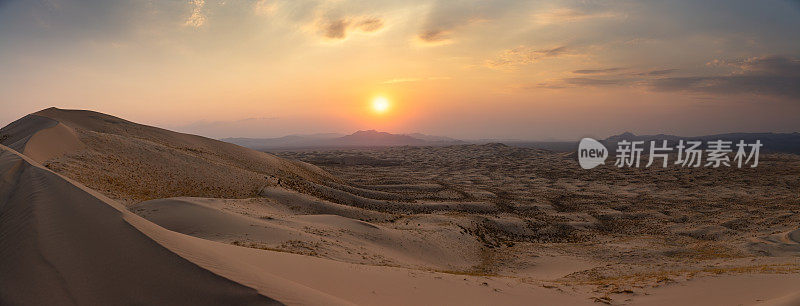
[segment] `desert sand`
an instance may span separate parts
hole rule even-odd
[[[283,152],[281,157],[198,136],[141,125],[104,114],[51,108],[25,117],[0,130],[0,290],[1,304],[237,304],[484,305],[494,304],[527,305],[639,304],[646,305],[795,305],[800,303],[800,222],[798,197],[800,157],[789,154],[769,155],[758,169],[719,171],[675,168],[628,171],[601,167],[592,172],[582,172],[570,155],[498,144]]]

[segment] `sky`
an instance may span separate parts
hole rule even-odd
[[[467,139],[492,138],[534,140],[569,140],[588,136],[602,138],[627,131],[639,134],[661,133],[690,136],[730,132],[800,132],[800,1],[779,0],[493,1],[259,0],[255,1],[211,0],[172,1],[122,0],[0,0],[0,126],[46,107],[95,110],[140,123],[212,137],[276,137],[290,134],[343,133],[372,129],[397,133],[417,132]],[[372,105],[377,98],[386,110],[378,112]]]

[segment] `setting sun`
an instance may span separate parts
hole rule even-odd
[[[372,102],[372,106],[373,110],[377,113],[384,113],[388,111],[390,104],[387,98],[383,97],[376,97]]]

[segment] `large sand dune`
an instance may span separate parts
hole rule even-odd
[[[282,178],[285,184],[331,181],[336,179],[319,168],[306,163],[284,159],[231,144],[199,136],[184,134],[138,124],[108,115],[90,111],[49,108],[27,116],[0,130],[0,143],[21,152],[48,167],[126,204],[151,199],[180,196],[197,196],[239,198],[255,196],[260,188],[266,184],[268,176]]]
[[[445,226],[450,220],[444,216],[416,217],[413,226],[405,225],[404,219],[391,222],[371,223],[334,214],[306,214],[280,209],[281,204],[257,199],[240,201],[200,198],[171,198],[143,202],[130,207],[134,212],[161,226],[174,231],[210,240],[257,248],[312,255],[353,263],[394,266],[441,270],[466,270],[480,262],[481,243],[455,225]]]

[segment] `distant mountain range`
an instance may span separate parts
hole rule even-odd
[[[279,149],[285,149],[333,147],[371,147],[394,146],[436,146],[460,144],[467,143],[460,140],[442,136],[434,136],[417,133],[411,134],[395,134],[373,130],[365,130],[346,135],[332,133],[305,135],[292,135],[276,138],[228,138],[220,139],[223,141],[258,150]]]
[[[440,146],[464,144],[481,144],[494,142],[507,144],[511,146],[544,149],[559,152],[569,152],[577,150],[578,141],[541,141],[497,140],[487,139],[467,141],[441,136],[434,136],[417,133],[409,134],[395,134],[373,130],[364,130],[348,135],[332,133],[301,135],[292,135],[276,138],[225,138],[220,140],[259,150],[319,148],[372,147],[395,146]],[[762,152],[783,152],[800,154],[800,133],[734,133],[685,137],[665,134],[649,135],[637,135],[627,132],[621,134],[612,136],[600,141],[612,152],[616,152],[617,144],[621,140],[636,141],[644,141],[645,153],[649,150],[649,141],[657,141],[660,146],[662,140],[667,140],[669,146],[674,147],[679,140],[692,141],[698,140],[703,141],[703,149],[708,141],[720,140],[731,141],[735,144],[731,148],[736,149],[735,145],[739,140],[743,140],[750,145],[759,139],[763,145]]]

